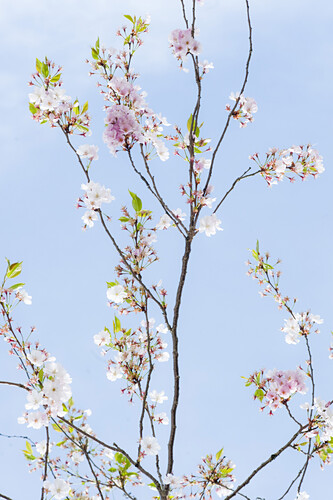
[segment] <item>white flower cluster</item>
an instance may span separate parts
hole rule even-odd
[[[115,199],[115,197],[111,195],[110,189],[92,181],[90,181],[86,184],[82,184],[81,187],[85,192],[84,202],[88,210],[85,213],[82,217],[82,219],[85,225],[91,228],[94,224],[94,222],[98,217],[96,210],[101,208],[102,203],[109,203]]]
[[[159,128],[158,132],[153,129],[148,130],[144,134],[144,139],[145,143],[151,143],[154,147],[156,151],[157,154],[162,161],[165,161],[169,159],[169,151],[165,144],[161,138],[160,136],[161,134],[162,127],[159,127]]]
[[[123,303],[127,296],[127,293],[125,292],[125,288],[121,285],[118,284],[108,288],[106,293],[109,301],[115,303],[115,304],[119,304]]]
[[[215,235],[217,230],[221,231],[223,230],[220,226],[221,222],[222,221],[218,219],[214,213],[212,215],[208,215],[201,218],[199,222],[199,231],[200,233],[205,232],[206,236],[210,237],[211,235]]]
[[[83,157],[84,158],[88,158],[89,161],[98,160],[98,150],[99,150],[98,146],[85,144],[80,146],[79,147],[76,151],[78,155]]]
[[[258,111],[258,107],[256,101],[251,97],[246,97],[238,92],[234,93],[232,92],[228,98],[234,101],[238,100],[239,109],[234,112],[233,117],[238,120],[240,120],[240,127],[246,127],[247,123],[252,122],[253,120],[253,114]],[[231,109],[228,105],[227,108]]]
[[[305,327],[307,332],[314,324],[322,324],[324,320],[318,315],[303,313],[296,313],[293,317],[285,321],[285,326],[281,330],[286,334],[285,339],[286,343],[291,344],[298,344],[302,335],[300,324],[301,323],[302,327]],[[316,330],[318,334],[320,330]]]
[[[315,398],[315,402],[314,407],[317,411],[317,413],[321,418],[323,420],[323,424],[321,424],[321,438],[322,442],[329,441],[333,438],[333,411],[326,402],[318,398]]]
[[[20,301],[27,305],[31,305],[32,303],[32,296],[28,295],[28,293],[24,289],[20,287],[16,293],[16,298]]]
[[[35,88],[33,93],[29,93],[29,99],[31,103],[39,107],[40,111],[46,111],[53,112],[56,114],[60,114],[69,110],[70,108],[69,102],[71,98],[65,94],[65,90],[59,86],[52,88],[50,87],[47,91],[43,86]]]
[[[72,395],[70,385],[72,381],[71,377],[62,366],[61,364],[57,363],[54,357],[50,357],[44,352],[33,348],[27,356],[28,359],[34,367],[39,369],[39,373],[42,373],[43,377],[39,382],[43,385],[41,388],[30,390],[27,395],[27,402],[25,406],[26,410],[38,410],[31,412],[26,412],[23,416],[18,418],[18,422],[21,424],[27,423],[29,427],[37,429],[48,425],[50,417],[64,416],[63,403],[66,403]]]
[[[255,161],[261,169],[261,174],[265,179],[269,186],[276,184],[285,177],[292,181],[294,180],[295,174],[304,180],[311,174],[314,178],[325,171],[323,164],[323,158],[318,151],[309,144],[306,146],[298,146],[294,145],[288,149],[280,150],[276,148],[270,148],[266,155],[266,159],[264,164],[260,164],[258,153],[256,153],[249,158]]]
[[[69,483],[61,479],[57,478],[53,482],[47,481],[49,480],[43,482],[44,489],[46,493],[50,493],[54,499],[58,500],[62,500],[66,498],[69,493],[71,488],[70,487]]]

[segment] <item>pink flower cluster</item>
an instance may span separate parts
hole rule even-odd
[[[268,406],[272,412],[279,408],[297,392],[304,394],[308,391],[305,382],[305,374],[301,369],[282,371],[284,370],[275,370],[267,372],[266,376],[261,379],[260,383],[256,382],[262,393],[255,392],[255,398],[257,398],[264,402],[264,407]]]
[[[140,87],[132,83],[123,77],[113,77],[108,83],[108,87],[110,90],[110,94],[111,100],[115,100],[120,98],[129,105],[134,108],[139,109],[143,109],[147,106],[144,98],[147,94],[145,92],[139,93]]]
[[[325,169],[323,165],[323,158],[319,155],[318,151],[308,144],[307,146],[293,146],[284,150],[279,150],[276,148],[271,148],[266,155],[266,161],[262,164],[257,153],[251,156],[250,159],[254,160],[261,169],[261,174],[265,179],[268,185],[271,186],[286,177],[293,182],[295,179],[295,175],[297,175],[303,180],[307,178],[311,174],[315,179],[318,174],[323,173]]]
[[[115,105],[117,106],[112,106],[107,109],[107,116],[105,120],[106,126],[103,136],[104,141],[109,148],[111,153],[115,156],[118,150],[126,150],[132,147],[137,142],[143,142],[143,137],[140,125],[136,119],[134,111],[123,105]]]
[[[175,57],[182,63],[185,57],[190,53],[196,56],[200,54],[201,50],[201,45],[198,41],[193,38],[192,34],[191,29],[181,30],[182,29],[173,30],[169,36],[169,41]]]

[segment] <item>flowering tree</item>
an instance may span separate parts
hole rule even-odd
[[[33,433],[27,438],[24,454],[32,471],[37,469],[42,477],[40,499],[108,499],[123,496],[130,498],[190,498],[207,499],[217,496],[229,499],[239,496],[249,499],[246,488],[254,477],[288,449],[303,456],[302,468],[295,467],[293,479],[281,485],[281,493],[273,493],[278,498],[309,499],[303,485],[311,457],[318,457],[322,465],[328,464],[333,450],[333,415],[330,402],[321,401],[316,391],[311,338],[323,321],[316,313],[297,311],[297,299],[291,299],[280,290],[279,261],[272,262],[268,253],[263,254],[258,242],[252,251],[248,274],[259,282],[262,296],[271,295],[287,317],[282,328],[287,344],[305,343],[306,357],[290,369],[258,370],[244,378],[261,408],[271,414],[284,409],[291,421],[290,436],[246,477],[236,480],[233,461],[218,447],[205,456],[193,473],[175,474],[176,461],[175,446],[180,398],[179,334],[186,327],[180,323],[181,304],[192,248],[201,234],[210,237],[222,230],[219,215],[222,205],[240,182],[251,177],[262,177],[270,187],[286,179],[293,181],[317,176],[324,171],[321,155],[310,144],[294,146],[281,150],[272,147],[265,155],[255,153],[250,156],[251,165],[235,178],[227,191],[215,187],[216,197],[212,197],[212,181],[219,151],[234,118],[243,128],[251,123],[258,108],[254,99],[245,95],[252,52],[252,30],[249,2],[245,0],[249,45],[244,77],[239,92],[230,94],[231,104],[226,104],[226,118],[217,142],[211,146],[200,117],[203,86],[207,73],[214,68],[212,63],[201,59],[202,50],[196,25],[197,5],[204,2],[195,0],[188,6],[181,0],[184,26],[171,32],[169,39],[170,47],[182,71],[193,71],[196,88],[193,110],[183,126],[174,125],[169,135],[164,128],[170,126],[166,118],[149,108],[145,94],[137,84],[138,75],[132,68],[133,57],[142,44],[149,27],[149,18],[124,15],[128,23],[117,32],[120,49],[107,49],[97,40],[91,51],[91,75],[97,77],[98,85],[105,102],[105,126],[103,139],[113,156],[124,155],[156,207],[154,212],[142,202],[143,195],[129,191],[130,207],[124,206],[119,215],[106,208],[115,198],[109,189],[95,181],[99,148],[84,141],[74,145],[73,136],[88,137],[91,133],[88,105],[68,96],[62,86],[62,70],[47,58],[36,60],[36,70],[30,82],[29,107],[34,120],[60,130],[83,175],[82,192],[76,205],[82,210],[83,229],[90,230],[99,223],[119,259],[112,280],[107,282],[106,296],[109,304],[115,311],[112,321],[92,338],[106,360],[106,377],[112,382],[121,383],[121,392],[138,409],[137,438],[130,449],[122,447],[116,433],[111,440],[106,440],[89,426],[90,411],[77,408],[72,394],[70,374],[35,337],[34,327],[29,332],[15,324],[14,309],[21,303],[31,305],[32,299],[19,278],[23,263],[7,261],[2,284],[0,303],[3,319],[0,331],[22,373],[21,380],[1,380],[0,384],[9,385],[26,393],[25,411],[18,419],[19,423],[33,429],[44,429],[44,440],[35,441]],[[181,270],[171,304],[162,282],[151,277],[158,257],[154,244],[159,234],[175,230],[185,246],[180,259]],[[173,208],[158,179],[155,163],[169,161],[170,151],[174,152],[177,161],[185,166],[183,183],[180,187],[183,203],[180,208]],[[167,395],[159,382],[159,368],[164,361],[172,365],[173,391]],[[308,401],[302,404],[304,415],[300,420],[294,409],[297,393],[308,394]],[[0,491],[0,498],[11,499],[7,486],[5,492]],[[168,430],[168,439],[160,439],[164,425]],[[127,236],[123,245],[119,229]]]

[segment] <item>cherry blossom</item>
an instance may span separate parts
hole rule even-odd
[[[22,288],[20,288],[18,292],[16,294],[17,299],[23,302],[27,305],[31,305],[32,303],[32,297]]]
[[[94,160],[98,160],[98,150],[99,150],[98,146],[93,145],[89,145],[85,144],[87,145],[81,145],[76,151],[78,155],[83,157],[84,158],[88,158],[90,162],[91,161]]]
[[[164,391],[159,392],[159,393],[155,390],[153,390],[153,391],[149,393],[149,395],[152,401],[156,403],[162,404],[165,400],[168,400],[168,397],[166,396]]]
[[[215,235],[217,230],[221,231],[223,230],[220,226],[221,222],[222,221],[218,219],[215,214],[211,214],[213,215],[208,215],[201,218],[199,222],[199,232],[205,232],[206,236],[210,237],[211,235]]]
[[[149,437],[144,437],[141,442],[142,450],[148,455],[158,455],[158,453],[161,448],[156,438],[151,436],[147,436]]]
[[[116,285],[107,289],[107,296],[108,300],[117,304],[123,303],[125,298],[127,297],[127,293],[125,291],[124,287],[121,285]]]
[[[160,220],[156,226],[156,229],[161,230],[168,229],[172,224],[172,220],[169,215],[165,214],[162,216],[161,216]]]
[[[299,492],[297,495],[296,499],[294,500],[307,500],[311,497],[304,491],[303,492]]]
[[[44,484],[44,488],[52,495],[54,499],[58,500],[62,500],[66,498],[70,491],[70,484],[62,479],[58,478],[51,483],[50,481],[45,481]]]

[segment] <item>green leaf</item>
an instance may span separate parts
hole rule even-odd
[[[258,398],[261,403],[263,399],[265,394],[263,390],[261,389],[257,389],[254,394],[256,398]]]
[[[125,15],[123,16],[134,24],[134,22],[133,18],[129,15]]]
[[[123,217],[123,216],[119,218],[119,221],[122,222],[128,222],[130,219],[127,217]]]
[[[44,377],[44,374],[43,369],[41,369],[38,374],[38,378],[40,382],[42,382]]]
[[[61,76],[61,75],[59,72],[58,74],[51,78],[50,82],[54,83],[59,81]]]
[[[83,113],[85,113],[88,109],[88,101],[83,105],[82,112]]]
[[[82,131],[87,132],[89,131],[89,128],[81,125],[77,125],[76,128]]]
[[[33,451],[31,445],[27,440],[26,442],[26,450],[27,450],[29,454],[33,455]]]
[[[26,284],[24,283],[18,283],[14,285],[13,284],[10,288],[9,286],[9,290],[12,290],[13,291],[24,286]]]
[[[142,202],[140,198],[134,193],[130,191],[129,192],[132,198],[132,203],[133,209],[137,212],[141,211],[142,209]]]
[[[257,239],[256,246],[256,251],[258,255],[259,253],[259,242]]]
[[[52,426],[54,430],[58,432],[62,432],[62,431],[58,424],[54,423],[53,422]]]
[[[115,319],[113,323],[113,329],[114,333],[116,333],[120,331],[121,331],[121,324],[119,319],[115,316]]]
[[[36,114],[38,110],[34,105],[35,104],[29,103],[29,109],[32,114]]]
[[[254,259],[258,261],[259,260],[258,253],[254,250],[252,250],[252,254],[254,258]]]
[[[28,454],[24,449],[23,452],[25,457],[28,461],[32,461],[36,460],[36,457],[33,455]]]
[[[216,460],[217,462],[220,458],[223,452],[223,448],[217,452],[216,455]]]
[[[9,266],[7,270],[6,277],[6,278],[11,279],[16,277],[21,273],[22,269],[22,262],[18,262],[10,265]]]
[[[187,127],[189,133],[191,130],[191,126],[193,118],[193,114],[191,114],[187,122]],[[196,126],[195,122],[194,121],[193,124],[193,130]]]
[[[94,48],[91,49],[93,59],[98,60],[99,58],[99,52]]]
[[[79,115],[80,111],[80,109],[78,101],[75,101],[74,103],[73,110],[76,115]]]
[[[100,41],[98,36],[95,46],[97,52],[98,51],[99,52],[100,45]]]
[[[66,443],[67,439],[64,440],[56,444],[56,446],[60,447],[61,446],[65,443]]]
[[[41,71],[42,74],[46,79],[49,75],[49,69],[47,64],[43,62],[40,64],[42,64]]]
[[[42,65],[41,61],[37,58],[36,59],[36,69],[38,73],[41,73],[42,71]]]
[[[121,453],[117,452],[116,452],[114,457],[117,463],[121,464],[123,463],[125,458]]]
[[[114,286],[118,285],[118,282],[106,282],[108,288],[112,288]]]

